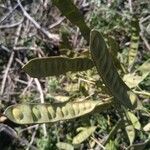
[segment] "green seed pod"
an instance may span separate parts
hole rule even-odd
[[[55,111],[53,107],[52,106],[48,106],[47,108],[50,118],[52,118],[52,119],[56,117]]]
[[[73,138],[73,142],[72,143],[76,145],[81,143],[87,139],[96,129],[96,127],[94,126],[91,127],[83,128],[83,130]]]
[[[63,116],[64,116],[62,111],[60,107],[57,107],[56,112],[56,116],[57,114],[56,118],[63,118]]]
[[[41,117],[41,113],[39,109],[35,106],[35,108],[34,106],[32,110],[33,114],[33,120],[36,121],[40,119]]]
[[[79,108],[79,104],[77,103],[75,103],[72,105],[74,110],[75,115],[78,115],[80,112]]]
[[[75,116],[75,112],[71,103],[67,103],[66,108],[67,106],[68,116],[70,117]]]
[[[23,115],[23,114],[20,109],[16,108],[15,107],[12,111],[12,113],[15,119],[20,120],[22,120],[24,116]]]
[[[68,114],[68,109],[66,107],[62,107],[62,111],[64,115],[64,116],[68,116],[69,112]]]
[[[78,102],[59,103],[57,103],[52,105],[50,104],[33,104],[35,103],[29,104],[21,104],[13,105],[7,108],[4,113],[7,118],[14,122],[18,124],[34,124],[47,123],[51,123],[63,120],[68,120],[72,119],[88,114],[93,111],[94,111],[95,108],[98,107],[99,111],[103,110],[107,108],[112,104],[112,101],[103,102],[87,100],[88,101]]]

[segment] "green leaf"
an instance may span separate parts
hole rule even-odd
[[[57,57],[38,58],[33,59],[29,61],[26,65],[23,66],[23,70],[27,73],[32,77],[33,77],[37,78],[57,75],[64,74],[69,71],[75,72],[80,71],[84,71],[93,67],[93,63],[91,59],[87,58],[83,58],[81,57],[75,58],[59,57],[55,56]]]
[[[145,132],[150,132],[150,122],[144,126],[143,129]]]
[[[125,74],[123,78],[124,82],[131,88],[133,88],[137,86],[138,86],[139,83],[142,82],[143,79],[142,76],[137,75],[134,73],[130,73],[132,74]]]
[[[123,79],[127,85],[131,88],[133,88],[139,85],[150,73],[150,68],[149,70],[150,66],[150,59],[149,59],[146,61],[140,66],[132,73],[131,73],[124,75]],[[139,74],[141,75],[138,75]]]
[[[149,59],[146,61],[140,66],[135,70],[137,71],[135,72],[140,71],[141,74],[142,72],[142,77],[145,78],[150,72],[150,59]]]
[[[61,150],[74,150],[74,147],[70,144],[63,142],[59,142],[56,144],[57,148],[59,148]]]
[[[135,138],[135,130],[133,126],[134,125],[131,125],[129,124],[125,126],[125,129],[130,143],[131,146],[133,142],[134,142]]]
[[[137,104],[138,99],[130,99],[130,97],[129,93],[131,93],[131,91],[129,88],[123,81],[120,77],[113,63],[112,58],[106,46],[106,44],[102,36],[98,31],[94,30],[91,31],[90,42],[90,48],[92,56],[93,61],[96,67],[98,72],[102,79],[105,84],[110,92],[115,98],[117,102],[123,105],[128,108],[133,109],[137,107],[138,103]]]
[[[110,140],[108,144],[106,146],[106,150],[118,150],[118,148],[116,144],[116,141]],[[117,144],[118,144],[118,143],[117,142]]]
[[[140,130],[141,129],[141,125],[138,119],[132,112],[128,111],[127,112],[127,116],[129,120],[130,120],[132,124],[135,129]]]
[[[86,24],[84,20],[84,19],[83,15],[82,15],[77,7],[73,4],[72,0],[52,0],[53,4],[57,6],[61,12],[62,14],[62,15],[66,16],[66,18],[70,20],[70,22],[79,27],[80,30],[82,34],[87,41],[88,43],[89,41],[90,30],[89,28]]]
[[[50,104],[33,104],[35,103],[29,104],[18,104],[10,106],[6,109],[4,113],[7,118],[14,122],[18,124],[34,124],[47,123],[51,123],[63,120],[68,120],[76,118],[90,113],[91,111],[92,113],[97,106],[99,108],[99,112],[101,110],[103,110],[108,107],[111,103],[111,101],[102,102],[98,101],[85,100],[87,101],[80,102],[76,102],[60,103],[56,103],[52,105]]]
[[[81,131],[81,127],[80,129],[81,133],[80,131],[73,139],[73,142],[71,142],[75,145],[82,143],[84,141],[89,137],[90,137],[91,134],[94,133],[95,129],[96,131],[96,127],[94,126],[90,127],[84,128],[83,127]]]

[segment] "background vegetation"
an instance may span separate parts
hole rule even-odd
[[[20,7],[18,1],[10,0],[1,0],[0,3],[0,88],[0,117],[8,106],[18,103],[29,102],[43,103],[71,101],[79,101],[88,99],[99,100],[107,97],[105,85],[100,82],[95,68],[86,71],[75,73],[68,72],[64,75],[37,79],[29,76],[20,68],[32,58],[38,57],[57,56],[62,55],[70,57],[82,56],[89,56],[89,45],[80,32],[79,28],[71,23],[66,17],[62,15],[58,8],[50,1],[45,0],[34,0],[22,1],[23,11]],[[121,0],[74,0],[74,3],[83,15],[87,24],[91,29],[94,28],[102,32],[113,56],[114,61],[119,73],[124,80],[133,90],[138,96],[143,105],[148,109],[150,108],[150,74],[145,73],[144,69],[139,69],[142,64],[147,63],[146,68],[149,64],[150,54],[150,47],[149,43],[150,37],[150,13],[149,15],[150,5],[148,0],[143,1]],[[20,126],[7,120],[3,121],[1,116],[0,133],[0,147],[3,149],[27,149],[54,150],[60,147],[58,143],[63,142],[72,144],[72,140],[77,134],[76,129],[82,127],[93,126],[97,127],[89,138],[74,148],[77,149],[113,149],[131,149],[128,137],[120,129],[104,148],[102,144],[105,140],[119,119],[119,116],[115,106],[112,106],[111,108],[100,113],[93,114],[87,117],[74,119],[74,120],[65,122],[63,121],[53,124],[35,125],[24,125]],[[143,130],[150,120],[148,114],[136,112],[136,115],[142,126],[142,130],[136,130],[136,135],[133,143],[135,146],[144,146],[145,150],[150,149],[149,136],[150,129]]]

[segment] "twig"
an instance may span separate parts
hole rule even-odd
[[[103,150],[107,150],[106,149],[98,140],[93,137],[90,138],[97,143]]]
[[[2,81],[1,92],[0,90],[0,95],[2,95],[4,91],[6,81],[8,73],[14,58],[14,54],[15,54],[13,50],[11,53],[11,55],[8,62],[7,67],[5,71],[4,76]],[[22,25],[23,24],[20,24],[17,29],[16,33],[16,37],[14,41],[14,48],[17,44],[18,40]]]
[[[12,51],[5,46],[1,44],[0,43],[0,48],[4,50],[9,53]]]
[[[35,130],[32,135],[32,137],[30,143],[29,143],[27,148],[25,149],[28,150],[29,150],[34,140],[36,133],[37,129],[38,131],[39,125],[36,125]]]
[[[21,96],[24,95],[27,90],[31,85],[33,81],[33,78],[30,78],[29,82],[28,80],[28,85],[27,85],[25,89],[24,87],[23,93],[22,91]]]
[[[37,86],[38,90],[40,94],[40,97],[41,103],[44,103],[44,95],[39,81],[36,77],[35,79],[34,79]],[[43,124],[43,129],[45,138],[47,135],[46,126],[47,125]]]
[[[18,22],[13,24],[8,24],[0,26],[0,29],[13,28],[19,25],[23,22],[24,19],[20,19],[22,20]]]
[[[4,75],[2,82],[1,88],[0,95],[3,95],[4,90],[7,77],[9,70],[13,61],[14,56],[14,52],[12,52],[7,65]]]
[[[23,84],[28,85],[28,82],[21,80],[17,78],[13,80],[15,80],[15,81],[20,83]]]
[[[150,52],[150,46],[147,40],[144,36],[144,28],[141,22],[139,23],[141,31],[140,34],[140,36],[142,39],[145,45]]]
[[[18,135],[27,130],[29,130],[33,129],[37,127],[37,125],[32,125],[34,126],[30,126],[26,128],[20,130],[18,134]]]
[[[56,42],[59,42],[60,40],[60,38],[58,34],[52,34],[50,33],[39,25],[38,22],[35,21],[26,11],[22,5],[20,1],[21,0],[17,0],[18,4],[20,7],[25,17],[29,19],[34,25],[37,29],[41,31],[47,38]]]
[[[134,93],[141,95],[149,96],[150,98],[150,93],[145,91],[139,91],[133,90]]]
[[[56,22],[52,24],[47,28],[50,29],[51,29],[57,26],[62,23],[65,19],[65,17],[60,18],[57,22]]]
[[[132,4],[132,0],[128,0],[130,12],[132,15],[133,11]]]
[[[37,51],[37,47],[14,47],[14,51],[27,50]]]
[[[141,24],[149,19],[150,19],[150,15],[147,16],[147,17],[140,19],[140,22]]]
[[[18,27],[17,31],[16,32],[16,37],[14,41],[14,45],[13,48],[17,46],[15,45],[17,45],[20,33],[21,31],[22,25],[21,23]]]
[[[12,14],[19,5],[18,3],[16,6],[15,4],[15,7],[9,12],[1,19],[0,24],[1,24],[9,17],[11,16],[9,15],[13,15]]]
[[[145,45],[150,52],[150,46],[147,40],[143,35],[142,33],[141,35],[140,35]]]

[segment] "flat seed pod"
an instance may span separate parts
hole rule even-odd
[[[137,107],[137,100],[131,101],[133,100],[129,98],[128,91],[132,91],[129,88],[123,81],[120,77],[113,63],[111,55],[110,55],[105,42],[102,36],[98,31],[94,30],[91,31],[90,40],[90,47],[92,58],[99,74],[112,95],[113,95],[118,102],[128,108],[133,109]]]
[[[63,116],[64,116],[62,111],[60,107],[57,107],[56,112],[56,116],[57,114],[56,118],[63,118]]]
[[[76,145],[81,143],[87,139],[89,137],[90,137],[91,134],[94,133],[95,129],[96,131],[96,127],[94,126],[91,127],[83,128],[80,133],[76,135],[73,139],[73,142],[72,143]]]
[[[4,113],[7,118],[14,122],[18,124],[33,124],[48,123],[57,122],[57,121],[73,119],[87,114],[91,112],[97,107],[99,108],[99,112],[100,111],[106,108],[107,104],[109,106],[111,103],[111,101],[107,101],[105,102],[86,100],[88,101],[78,102],[70,102],[63,104],[65,103],[57,103],[52,105],[50,104],[33,104],[35,103],[27,104],[18,104],[10,106],[6,109]],[[81,107],[82,104],[85,107]]]
[[[37,78],[51,76],[57,76],[63,74],[64,74],[69,71],[75,72],[80,71],[84,71],[89,69],[93,67],[93,63],[91,59],[87,58],[80,57],[76,58],[71,58],[55,56],[55,57],[37,58],[31,60],[26,64],[23,66],[23,70],[27,73],[32,77]]]
[[[55,118],[56,114],[54,108],[52,106],[48,106],[47,108],[49,116],[51,117],[49,118],[53,118],[51,119]]]
[[[80,113],[79,106],[80,105],[74,104],[72,105],[74,110],[75,115],[79,114]]]
[[[20,120],[24,119],[23,118],[23,114],[20,109],[16,108],[12,110],[12,113],[15,119]]]
[[[140,34],[139,36],[140,31],[139,22],[137,17],[135,16],[133,16],[131,23],[132,27],[131,28],[131,40],[130,44],[131,42],[128,56],[128,60],[130,71],[136,58],[139,44],[139,40]]]
[[[90,29],[89,29],[84,20],[84,18],[82,14],[80,13],[79,9],[75,6],[71,0],[52,0],[53,4],[57,6],[61,12],[62,14],[62,15],[66,16],[66,18],[70,20],[71,24],[72,22],[73,24],[78,26],[82,34],[87,41],[88,43],[89,41]]]
[[[67,106],[68,116],[71,117],[75,116],[75,112],[73,106],[72,105],[74,104],[68,103],[67,102],[66,108]],[[78,115],[78,114],[77,113],[77,115]]]
[[[35,108],[34,106],[32,110],[33,114],[33,118],[35,118],[32,120],[37,120],[41,118],[41,113],[39,109],[35,106]],[[23,119],[23,118],[22,117],[22,119]]]

